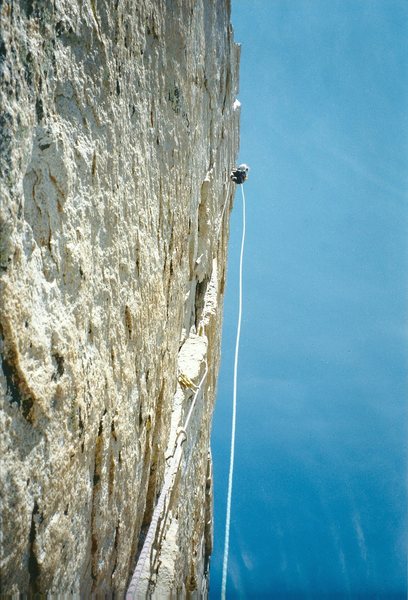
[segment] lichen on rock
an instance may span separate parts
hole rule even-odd
[[[161,565],[155,573],[145,573],[145,584],[150,594],[205,594],[211,541],[212,500],[209,437],[218,370],[229,217],[234,192],[228,176],[237,153],[239,111],[233,109],[238,85],[239,48],[233,43],[229,1],[61,1],[57,3],[6,0],[1,4],[0,75],[0,329],[1,529],[0,556],[3,594],[68,593],[84,596],[125,592],[164,480],[175,431],[183,424],[193,389],[178,382],[181,370],[195,386],[207,365],[203,399],[191,421],[191,431],[169,518],[161,542]]]

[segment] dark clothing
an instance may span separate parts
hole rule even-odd
[[[233,169],[230,176],[232,181],[237,184],[241,184],[246,180],[247,176],[247,172],[238,168],[234,168],[236,169]]]

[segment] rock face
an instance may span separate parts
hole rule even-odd
[[[239,52],[233,41],[228,0],[60,0],[54,3],[37,0],[4,1],[1,5],[0,236],[1,400],[1,593],[19,593],[124,594],[164,482],[179,427],[183,425],[197,387],[207,371],[189,426],[181,464],[153,558],[145,568],[142,596],[180,594],[205,595],[207,562],[211,549],[211,473],[209,435],[219,359],[222,301],[225,276],[229,213],[234,191],[228,177],[238,146],[238,111],[235,106]]]

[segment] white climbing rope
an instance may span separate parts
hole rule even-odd
[[[227,197],[224,203],[221,215],[219,221],[217,231],[216,238],[217,242],[219,240],[219,236],[223,221],[224,215],[226,208],[229,203],[229,194],[228,192]]]
[[[205,358],[205,371],[195,393],[183,427],[178,430],[173,457],[170,466],[167,471],[159,498],[155,508],[153,514],[149,528],[126,594],[126,600],[134,600],[137,596],[146,561],[150,557],[159,526],[160,519],[162,518],[164,512],[168,511],[169,507],[167,500],[172,491],[177,472],[180,466],[183,453],[184,443],[188,438],[188,429],[191,417],[199,396],[200,392],[203,392],[203,385],[208,373],[208,364]]]
[[[170,467],[167,472],[157,505],[154,510],[150,525],[135,569],[126,594],[126,600],[135,600],[146,561],[150,555],[154,542],[160,519],[165,508],[166,502],[168,495],[172,489],[175,477],[181,461],[183,450],[183,444],[187,437],[184,429],[181,429],[178,434],[175,450]]]
[[[189,424],[198,396],[208,372],[208,364],[206,358],[205,360],[205,371],[203,376],[197,388],[192,402],[188,413],[184,424],[184,430],[187,432]]]
[[[226,589],[228,565],[231,507],[232,489],[234,469],[235,441],[236,418],[237,382],[238,361],[242,314],[242,287],[243,259],[245,239],[246,219],[245,197],[243,186],[241,183],[243,214],[243,221],[241,247],[240,255],[239,276],[239,303],[238,320],[236,340],[234,366],[232,425],[231,438],[230,460],[228,484],[227,505],[226,516],[225,535],[222,578],[221,599],[225,600],[226,596]]]
[[[154,510],[149,528],[126,594],[126,600],[135,600],[138,594],[146,563],[151,559],[153,549],[161,521],[166,518],[170,505],[168,499],[172,493],[178,470],[180,466],[186,441],[188,437],[188,431],[191,418],[200,393],[203,392],[203,385],[208,373],[208,364],[205,358],[205,371],[195,393],[183,427],[178,430],[173,454],[170,465],[167,469],[159,499]],[[236,383],[239,339],[241,323],[242,303],[242,263],[245,232],[245,198],[242,184],[241,186],[243,199],[243,213],[244,217],[242,245],[241,250],[240,279],[240,304],[234,374],[234,391],[233,428],[231,450],[230,476],[229,481],[227,521],[228,525],[228,539],[229,537],[229,528],[233,470],[235,431]],[[217,240],[219,235],[228,201],[226,201],[223,207],[217,233]],[[228,562],[228,549],[227,554],[224,558],[225,570]],[[225,586],[223,582],[224,596],[225,598]]]

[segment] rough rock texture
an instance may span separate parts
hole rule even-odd
[[[211,467],[208,455],[210,426],[218,366],[229,213],[234,192],[228,178],[238,145],[238,110],[234,110],[239,56],[229,24],[228,0],[58,0],[54,3],[35,0],[1,2],[0,233],[1,403],[1,549],[2,593],[123,594],[132,572],[159,493],[177,428],[182,424],[194,390],[177,382],[181,374],[197,385],[208,365],[204,396],[192,418],[186,449],[155,571],[151,573],[150,592],[158,596],[180,593],[205,594],[208,556],[211,549]]]

